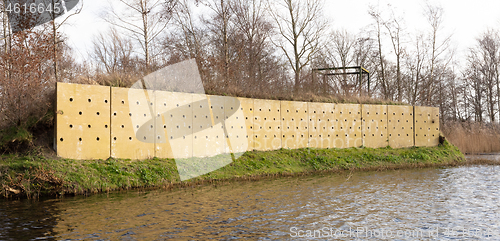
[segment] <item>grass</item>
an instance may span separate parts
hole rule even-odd
[[[125,189],[156,187],[169,187],[210,183],[231,180],[256,180],[266,177],[300,175],[318,172],[331,172],[396,169],[455,165],[466,162],[462,153],[454,146],[445,141],[443,145],[435,147],[417,147],[398,149],[387,148],[312,149],[308,148],[291,150],[285,149],[264,152],[260,151],[247,152],[234,162],[215,171],[183,182],[180,181],[175,160],[155,158],[141,161],[123,160],[110,158],[106,160],[76,160],[52,158],[48,158],[42,155],[30,155],[26,156],[6,155],[0,157],[0,173],[1,197],[23,197],[34,198],[39,196],[73,194],[86,194]]]
[[[28,149],[33,149],[36,145],[33,141],[38,140],[44,143],[48,143],[50,142],[46,139],[50,139],[48,133],[53,133],[53,129],[52,129],[54,117],[53,111],[48,110],[43,116],[39,118],[31,117],[27,118],[24,122],[19,121],[19,125],[11,125],[8,127],[0,129],[0,153],[14,153],[22,151],[26,151]],[[0,124],[2,124],[1,120]]]
[[[16,144],[21,145],[24,143],[31,143],[33,139],[33,135],[27,129],[27,128],[22,127],[12,126],[9,128],[5,128],[7,129],[0,130],[0,150],[5,149],[7,149],[3,147],[9,147]]]

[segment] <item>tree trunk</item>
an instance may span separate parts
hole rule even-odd
[[[150,68],[150,61],[149,42],[148,22],[148,16],[149,12],[147,10],[147,1],[141,1],[142,13],[141,12],[142,17],[143,27],[144,47],[145,55],[145,68],[146,74],[149,74]]]
[[[59,82],[58,74],[58,70],[57,47],[58,43],[57,36],[57,30],[55,21],[53,18],[52,22],[53,38],[53,61],[54,73],[55,81],[58,82]]]

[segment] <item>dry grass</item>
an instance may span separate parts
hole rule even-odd
[[[393,101],[374,97],[370,97],[365,95],[360,96],[358,95],[351,95],[347,96],[343,95],[327,94],[318,94],[311,92],[306,92],[306,91],[296,94],[289,93],[285,91],[275,93],[265,92],[244,92],[240,91],[228,92],[213,90],[208,90],[206,94],[217,95],[239,97],[262,99],[295,101],[310,102],[335,103],[367,104],[399,105],[409,105],[407,104]]]
[[[452,122],[442,127],[442,131],[448,141],[459,148],[462,153],[470,154],[475,153],[481,153],[500,152],[500,126],[496,124],[488,124],[473,122]]]

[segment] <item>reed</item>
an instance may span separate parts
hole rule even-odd
[[[500,152],[500,126],[497,124],[486,123],[470,122],[450,122],[442,126],[442,132],[449,142],[459,148],[462,153],[467,154]]]

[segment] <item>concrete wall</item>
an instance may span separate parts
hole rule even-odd
[[[439,109],[431,107],[314,103],[241,98],[137,89],[57,83],[56,149],[58,155],[65,158],[80,159],[105,159],[109,157],[132,159],[144,159],[153,157],[170,158],[210,157],[216,155],[233,153],[235,158],[246,151],[257,150],[274,150],[282,148],[344,148],[364,146],[374,148],[389,146],[396,148],[416,146],[437,146],[439,138]]]
[[[152,121],[152,112],[150,112],[151,102],[147,97],[152,98],[153,93],[151,91],[145,92],[143,90],[120,88],[113,88],[111,90],[111,96],[112,96],[110,108],[111,113],[111,151],[110,156],[118,158],[144,159],[156,156],[155,155],[154,124]],[[58,83],[58,87],[68,85]]]
[[[363,145],[362,133],[361,126],[362,120],[361,109],[361,105],[355,104],[335,104],[334,107],[335,109],[334,114],[336,114],[335,118],[334,127],[336,131],[334,138],[334,148],[342,148],[359,147]]]
[[[388,106],[388,125],[389,145],[394,148],[409,147],[414,146],[413,113],[413,106],[392,106]]]
[[[285,101],[281,101],[281,116],[282,138],[282,147],[284,148],[293,149],[304,148],[308,147],[308,136],[309,132],[308,119],[308,106],[306,102]]]
[[[338,119],[334,108],[334,104],[330,103],[316,103],[308,102],[309,118],[309,147],[314,148],[334,148],[334,138],[336,134],[337,130],[335,129],[336,119]]]
[[[253,125],[254,143],[254,149],[264,151],[270,150],[274,150],[282,148],[282,143],[281,132],[282,132],[280,119],[281,115],[280,109],[281,109],[280,101],[272,100],[268,100],[254,99],[254,121]]]
[[[85,85],[63,84],[57,84],[57,99],[56,106],[57,110],[55,147],[58,155],[65,158],[78,159],[107,159],[110,155],[110,134],[111,129],[110,122],[110,106],[111,100],[109,87]]]
[[[362,105],[362,122],[363,144],[364,146],[372,148],[376,148],[385,147],[389,145],[388,138],[387,121],[388,123],[387,106],[385,105]]]
[[[435,146],[439,144],[439,108],[416,106],[415,105],[414,111],[415,146]]]

